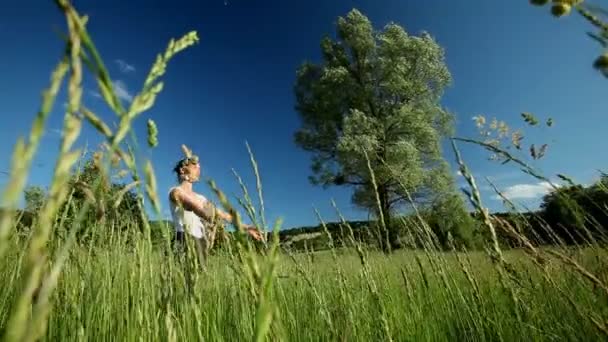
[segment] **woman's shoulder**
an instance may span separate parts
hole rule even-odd
[[[175,200],[177,196],[182,195],[192,196],[193,195],[204,201],[207,201],[207,198],[203,195],[199,193],[193,192],[189,192],[183,189],[178,186],[174,186],[169,189],[169,195],[172,200]]]
[[[177,198],[177,196],[183,192],[183,191],[180,187],[176,186],[174,186],[170,188],[168,192],[169,198],[172,201],[170,202],[175,202]]]

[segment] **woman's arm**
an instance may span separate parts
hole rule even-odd
[[[170,195],[171,200],[175,203],[181,205],[185,209],[194,212],[198,216],[207,220],[212,220],[215,215],[214,208],[209,201],[202,201],[197,197],[191,194],[189,194],[179,189],[174,189]]]
[[[250,225],[242,224],[241,223],[241,228],[247,232],[251,237],[258,241],[263,240],[263,236],[262,235],[256,227]],[[215,208],[216,214],[221,218],[231,223],[234,223],[232,215],[229,214],[216,207]],[[208,205],[212,207],[214,207],[212,203],[208,201],[207,200]]]
[[[190,194],[175,188],[171,193],[171,200],[182,205],[186,209],[192,211],[198,216],[210,221],[217,215],[222,219],[231,223],[233,223],[233,216],[216,207],[209,201],[203,201],[195,195]],[[245,225],[241,225],[254,239],[259,240],[263,238],[255,227]]]
[[[222,219],[231,223],[233,219],[231,215],[214,206],[213,205],[212,203],[207,201],[208,205],[214,207],[215,209],[216,214]]]

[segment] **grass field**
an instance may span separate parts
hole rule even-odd
[[[476,340],[560,340],[579,341],[600,340],[606,336],[593,322],[594,317],[600,323],[608,317],[607,294],[555,259],[548,260],[543,270],[539,269],[523,251],[509,251],[505,257],[520,273],[521,284],[509,283],[509,290],[503,287],[493,265],[485,254],[480,252],[467,253],[404,251],[389,257],[375,251],[364,256],[365,268],[354,249],[338,250],[336,260],[329,251],[291,256],[281,253],[268,300],[277,309],[269,333],[272,340],[299,341],[337,340],[360,341],[383,340]],[[236,341],[249,340],[255,335],[257,306],[238,261],[226,254],[211,256],[207,272],[197,272],[191,263],[176,263],[169,254],[148,248],[144,238],[132,245],[118,243],[111,249],[74,249],[65,265],[56,290],[52,295],[53,308],[49,317],[47,339],[52,340],[175,340]],[[603,275],[605,283],[608,273],[606,251],[589,249],[569,251],[580,264]],[[13,249],[0,264],[4,284],[19,284],[18,259],[23,256],[20,249]],[[19,289],[9,285],[0,295],[0,323],[6,323],[11,304]],[[194,274],[192,293],[187,286],[184,271]],[[518,303],[513,302],[510,291],[514,290]]]

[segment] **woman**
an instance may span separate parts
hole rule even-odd
[[[233,218],[230,214],[223,211],[216,207],[202,195],[193,191],[193,183],[199,181],[201,173],[200,165],[197,157],[189,157],[179,161],[173,170],[177,175],[179,185],[170,189],[170,206],[176,239],[179,244],[185,244],[187,239],[193,239],[199,258],[201,267],[204,268],[208,243],[206,225],[213,221],[216,216],[228,222],[232,222]],[[262,236],[258,230],[252,226],[244,225],[243,228],[256,240],[261,240]]]

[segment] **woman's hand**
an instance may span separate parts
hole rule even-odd
[[[248,235],[250,235],[254,240],[259,241],[263,241],[263,234],[254,226],[249,225],[245,225],[244,227]]]

